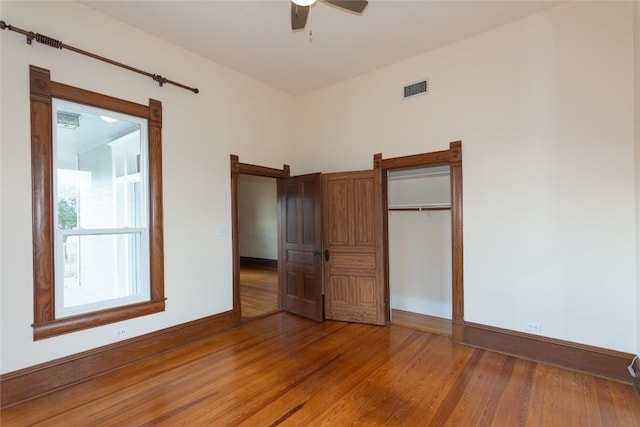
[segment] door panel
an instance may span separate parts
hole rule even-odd
[[[328,259],[325,263],[325,318],[329,319],[377,324],[387,324],[389,319],[388,299],[385,291],[384,274],[384,256],[382,210],[382,188],[381,169],[372,171],[323,174],[323,210],[325,247],[328,251]]]
[[[322,246],[321,229],[321,174],[312,174],[302,176],[283,179],[279,186],[281,224],[283,224],[281,231],[280,258],[285,263],[281,278],[283,293],[283,307],[286,311],[318,321],[323,321],[322,264],[321,252]]]

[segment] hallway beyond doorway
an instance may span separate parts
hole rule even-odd
[[[245,320],[253,318],[278,311],[277,295],[278,279],[278,274],[277,270],[267,268],[253,267],[241,267],[240,272],[240,289],[242,312],[242,319]]]

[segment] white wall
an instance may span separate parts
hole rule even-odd
[[[395,178],[390,177],[388,180],[388,190],[387,199],[389,208],[415,207],[438,206],[449,206],[451,202],[450,185],[450,176],[448,171],[443,173],[413,176],[407,176]]]
[[[105,16],[74,2],[13,2],[1,1],[1,18],[9,24],[53,37],[66,43],[199,88],[198,95],[173,86],[160,87],[149,78],[64,50],[60,51],[34,42],[33,46],[26,45],[24,36],[7,30],[0,32],[0,118],[0,171],[2,215],[0,219],[0,305],[0,372],[4,373],[113,342],[115,329],[126,328],[128,338],[232,309],[231,262],[231,236],[218,237],[218,226],[231,227],[229,153],[238,154],[243,162],[277,167],[292,160],[288,145],[292,142],[289,126],[294,104],[292,97]],[[163,103],[163,158],[166,312],[35,342],[32,338],[33,305],[31,219],[29,92],[28,74],[29,63],[49,69],[54,80],[144,104],[152,97]]]
[[[244,175],[240,175],[238,182],[239,237],[239,248],[240,256],[273,260],[278,260],[277,209],[277,186],[276,179],[272,178]]]
[[[384,158],[447,149],[449,141],[462,140],[464,201],[464,276],[465,320],[525,332],[528,322],[538,322],[544,336],[634,353],[638,347],[638,311],[635,244],[633,71],[633,6],[631,2],[570,2],[514,23],[297,99],[300,130],[297,136],[305,143],[293,164],[307,172],[371,169],[373,153],[382,152]],[[402,85],[429,77],[430,94],[409,100],[399,100]]]
[[[447,211],[390,211],[388,216],[389,242],[389,279],[391,308],[448,319],[452,318],[451,257],[451,212]]]

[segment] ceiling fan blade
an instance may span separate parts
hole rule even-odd
[[[291,3],[291,22],[292,30],[297,30],[304,29],[308,16],[310,8],[309,6],[299,6],[292,2]]]
[[[360,13],[364,10],[368,3],[368,1],[364,0],[325,0],[326,3],[332,4],[341,8],[351,11],[355,12]]]

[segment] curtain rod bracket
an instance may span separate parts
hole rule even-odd
[[[162,77],[162,76],[155,74],[152,76],[153,80],[158,82],[159,86],[161,87],[166,83],[168,82],[168,79]]]

